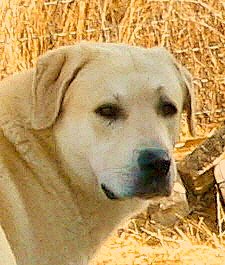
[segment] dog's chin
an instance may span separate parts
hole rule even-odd
[[[148,194],[138,194],[134,197],[136,197],[143,200],[158,199],[165,197],[169,197],[171,194],[171,192],[167,191],[169,192],[163,192]]]
[[[171,195],[172,189],[169,187],[163,190],[163,191],[147,193],[138,193],[134,194],[131,196],[126,196],[120,197],[118,196],[108,188],[107,187],[105,184],[101,184],[101,187],[105,194],[108,199],[113,200],[124,200],[129,199],[133,197],[143,200],[149,200],[154,198],[155,199],[164,197],[168,197]]]
[[[143,193],[141,192],[137,192],[139,193],[135,194],[135,197],[145,200],[155,199],[159,199],[163,197],[169,197],[171,195],[172,191],[172,184],[171,186],[168,182],[168,185],[164,186],[165,187],[158,190],[154,190],[147,192]]]

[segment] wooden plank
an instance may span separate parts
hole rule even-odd
[[[224,125],[215,131],[213,135],[207,139],[201,144],[190,154],[185,157],[182,161],[178,162],[177,167],[181,177],[187,190],[192,191],[195,195],[201,194],[205,192],[215,183],[214,172],[213,167],[225,158],[225,127]]]

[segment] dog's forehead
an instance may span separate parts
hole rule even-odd
[[[132,70],[144,72],[142,71],[149,71],[149,69],[154,68],[158,65],[160,69],[164,65],[168,65],[172,66],[173,62],[172,59],[172,55],[164,48],[160,47],[148,48],[150,49],[121,44],[99,44],[93,45],[84,48],[91,57],[90,61],[93,62],[103,64],[103,66],[110,65],[111,69],[115,68],[118,70],[123,70],[124,72]]]
[[[151,89],[161,87],[165,87],[171,90],[178,88],[179,84],[179,79],[177,75],[177,72],[173,64],[168,62],[168,59],[164,58],[164,59],[148,56],[139,56],[138,51],[133,55],[121,53],[114,52],[106,55],[104,51],[90,61],[82,75],[79,78],[83,81],[95,86],[95,89],[100,90],[100,92],[107,93],[112,90],[115,92],[118,90],[125,93],[131,89],[135,93],[141,88],[145,87]],[[101,89],[103,85],[105,89]]]
[[[121,99],[126,100],[130,98],[137,100],[144,96],[147,99],[151,99],[153,94],[156,93],[159,88],[163,88],[162,92],[170,97],[181,98],[182,96],[182,89],[180,89],[181,84],[177,75],[177,71],[170,57],[172,56],[165,50],[160,48],[151,49],[137,48],[124,45],[116,45],[111,47],[107,45],[101,45],[91,49],[91,58],[89,61],[81,71],[76,79],[76,86],[74,86],[74,91],[81,99],[83,94],[86,102],[90,100],[90,105],[93,102],[102,102],[109,101],[117,96]]]

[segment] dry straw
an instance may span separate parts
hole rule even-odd
[[[225,243],[224,236],[222,233],[218,235],[209,228],[205,223],[203,217],[195,220],[192,218],[186,219],[182,219],[177,224],[170,228],[161,227],[161,226],[153,223],[148,219],[142,218],[132,219],[128,225],[128,228],[123,229],[119,236],[113,236],[102,248],[97,258],[94,260],[93,265],[151,265],[149,264],[158,265],[179,265],[218,265],[225,264]]]
[[[2,78],[14,72],[23,70],[34,65],[39,55],[50,49],[84,40],[111,42],[122,42],[147,47],[158,45],[166,46],[193,74],[197,101],[196,117],[198,121],[198,133],[203,136],[211,129],[224,121],[225,101],[225,1],[200,0],[72,0],[0,0],[0,77]],[[153,224],[146,217],[141,224],[139,218],[132,221],[129,228],[125,229],[120,235],[115,237],[104,247],[101,258],[96,264],[100,265],[107,264],[121,265],[136,264],[192,264],[225,264],[225,254],[223,226],[225,218],[218,200],[217,205],[219,232],[219,236],[212,232],[207,227],[202,219],[192,220],[184,220],[170,229],[166,229]],[[186,128],[184,123],[183,128],[183,138],[186,134]]]

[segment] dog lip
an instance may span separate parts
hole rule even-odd
[[[119,199],[112,191],[107,188],[105,184],[101,184],[101,187],[105,194],[109,199],[114,200]]]

